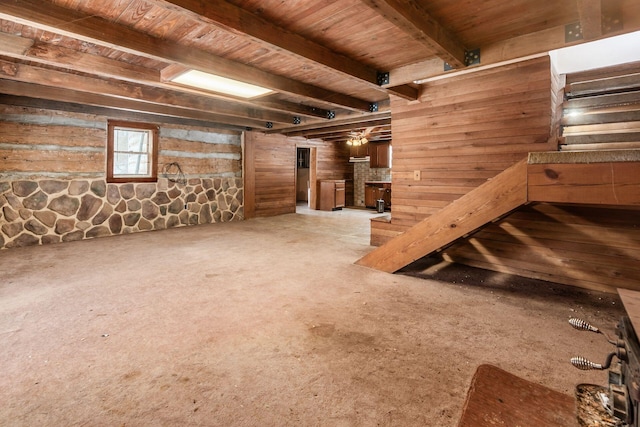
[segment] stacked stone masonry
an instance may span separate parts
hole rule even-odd
[[[242,178],[225,178],[190,178],[186,184],[172,182],[165,178],[159,178],[158,183],[144,183],[108,184],[104,179],[88,180],[60,180],[52,179],[0,181],[0,249],[72,241],[90,238],[200,224],[224,222],[244,219]]]
[[[354,162],[354,206],[365,207],[365,182],[370,181],[387,181],[391,182],[391,168],[371,168],[369,162]]]

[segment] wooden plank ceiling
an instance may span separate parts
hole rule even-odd
[[[465,0],[286,0],[235,0],[207,2],[196,0],[3,0],[0,4],[0,96],[4,103],[112,113],[165,120],[179,120],[344,142],[349,132],[366,131],[372,141],[391,140],[389,95],[416,100],[421,86],[413,82],[480,66],[495,64],[569,45],[639,29],[640,13],[637,0],[562,0],[557,2],[488,0],[481,2]],[[266,87],[274,92],[249,100],[178,86],[167,79],[190,68]],[[583,35],[567,39],[565,32],[566,25],[584,27]],[[468,65],[466,53],[480,48],[480,64]]]

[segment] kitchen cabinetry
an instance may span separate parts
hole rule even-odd
[[[319,183],[319,204],[318,209],[320,210],[329,211],[341,209],[345,206],[345,180],[321,180]]]
[[[364,144],[366,145],[354,146],[350,146],[349,149],[350,153],[350,157],[362,158],[370,155],[369,152],[369,148],[370,144]]]
[[[374,143],[366,144],[369,146],[370,166],[372,168],[390,168],[390,145],[389,141],[384,143]]]
[[[369,208],[376,208],[376,201],[380,199],[384,200],[385,209],[390,209],[391,205],[391,182],[373,181],[365,182],[365,206]]]
[[[369,185],[365,185],[365,206],[371,208],[375,207],[375,203],[378,197],[378,188],[377,186]]]

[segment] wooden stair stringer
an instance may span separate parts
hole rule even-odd
[[[527,203],[527,160],[524,159],[453,202],[434,214],[415,225],[358,260],[356,264],[392,273],[420,258],[424,257],[466,235],[472,233],[485,225]]]

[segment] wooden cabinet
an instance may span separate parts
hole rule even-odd
[[[370,157],[370,168],[390,168],[390,142],[385,142],[383,143],[370,143],[359,146],[350,146],[350,157],[359,158]]]
[[[375,207],[375,203],[377,199],[378,191],[378,187],[373,185],[365,185],[365,206],[371,208]]]
[[[349,147],[350,155],[350,157],[365,157],[370,155],[369,150],[369,148],[370,144],[364,144],[366,145],[354,146]]]
[[[321,210],[329,211],[341,209],[345,206],[345,180],[323,180],[319,182],[319,202],[318,209]]]
[[[369,146],[370,164],[371,168],[390,168],[390,145],[389,141],[384,143],[374,143],[366,144]]]
[[[371,208],[376,208],[376,200],[383,199],[385,203],[385,209],[390,209],[391,205],[391,183],[387,182],[365,182],[365,206]]]

